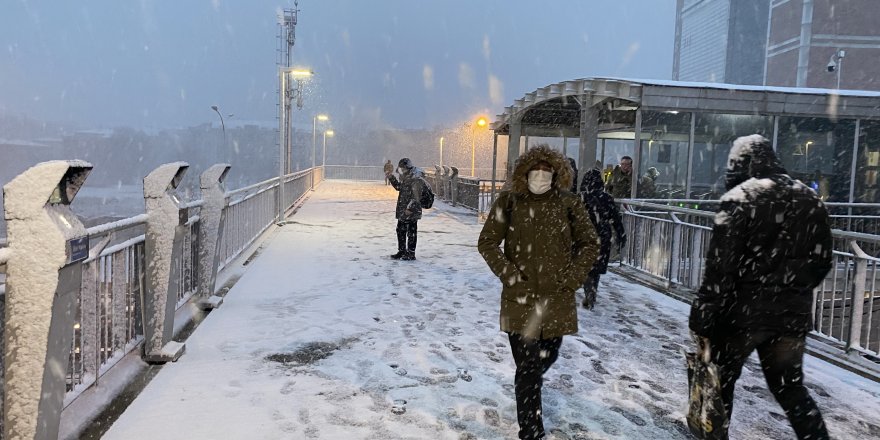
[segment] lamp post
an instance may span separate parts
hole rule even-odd
[[[841,81],[842,61],[846,54],[846,50],[838,49],[832,55],[827,66],[827,70],[830,72],[837,72],[836,87],[839,91]]]
[[[318,120],[323,122],[329,120],[328,116],[324,114],[317,114],[313,119],[313,140],[312,163],[312,168],[315,168],[316,164],[316,124]]]
[[[213,110],[217,113],[219,117],[221,122],[221,126],[223,134],[224,140],[223,147],[222,156],[225,157],[225,150],[228,144],[225,129],[225,125],[221,112],[219,111],[219,107],[216,105],[212,105],[211,108]]]
[[[807,141],[805,144],[805,173],[809,173],[809,151],[810,147],[813,143],[813,141]]]
[[[440,139],[440,166],[442,170],[443,164],[443,147],[444,137],[441,136]]]
[[[290,125],[291,101],[295,96],[297,99],[297,107],[302,108],[302,80],[312,75],[313,71],[289,67],[281,67],[279,70],[280,112],[279,125],[279,184],[277,210],[277,222],[282,221],[285,210],[284,186],[285,164],[288,157],[291,146]],[[297,83],[297,89],[289,89],[289,80],[288,76],[294,79]]]
[[[475,132],[477,126],[482,127],[487,126],[487,120],[483,117],[479,117],[475,123],[472,127],[472,155],[471,172],[471,176],[475,178],[475,144],[476,136]]]
[[[325,130],[323,133],[323,152],[322,163],[322,167],[324,167],[326,163],[326,139],[329,135],[331,138],[335,134],[333,130]]]

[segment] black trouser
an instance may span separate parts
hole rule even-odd
[[[741,373],[743,365],[752,351],[757,350],[766,381],[770,390],[785,412],[798,438],[803,439],[820,440],[829,438],[821,413],[804,385],[802,368],[806,333],[783,333],[775,331],[731,331],[728,336],[711,340],[712,359],[719,365],[722,388],[722,395],[729,419],[732,413],[735,384]]]
[[[543,339],[532,339],[516,333],[508,333],[513,356],[516,365],[515,382],[515,391],[517,406],[517,416],[520,429],[519,434],[519,439],[542,439],[544,435],[541,394],[543,375],[556,361],[562,341],[562,337]]]
[[[596,292],[598,288],[600,278],[601,274],[595,274],[591,273],[584,282],[583,287],[586,294],[590,290]]]
[[[399,220],[396,228],[398,243],[398,251],[413,254],[415,253],[417,241],[417,220],[403,221],[405,220]]]

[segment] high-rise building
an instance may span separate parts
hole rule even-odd
[[[769,20],[770,28],[766,58],[765,85],[789,86],[833,89],[839,87],[843,89],[870,90],[880,90],[880,0],[773,0],[770,7]]]
[[[767,29],[770,0],[677,0],[675,49],[673,65],[673,79],[683,81],[716,82],[736,84],[759,85],[763,83],[767,35]]]

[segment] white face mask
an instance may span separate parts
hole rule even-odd
[[[528,189],[534,194],[538,195],[546,193],[551,188],[553,173],[548,171],[540,170],[533,170],[528,172]]]

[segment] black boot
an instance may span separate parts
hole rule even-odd
[[[403,251],[399,251],[395,254],[392,254],[390,257],[391,259],[398,260],[403,258],[404,260],[407,253]]]
[[[406,252],[401,259],[409,261],[416,260],[415,253],[413,252]]]

